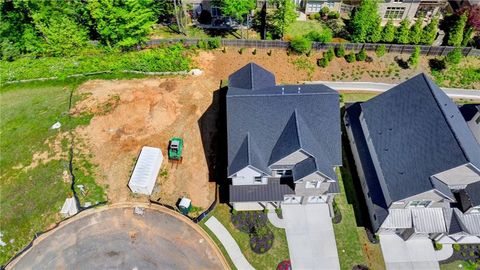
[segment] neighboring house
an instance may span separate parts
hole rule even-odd
[[[468,127],[470,128],[474,135],[478,143],[480,143],[480,104],[465,104],[459,108],[462,114],[467,122]]]
[[[377,233],[394,233],[406,240],[416,237],[428,237],[442,243],[480,243],[480,147],[457,107],[451,99],[423,73],[363,103],[356,103],[347,107],[344,119],[357,170],[368,208],[373,229]]]
[[[296,204],[327,203],[331,205],[334,195],[340,192],[335,168],[342,165],[339,102],[338,93],[324,85],[276,85],[274,74],[251,62],[229,77],[229,84],[226,98],[227,108],[228,154],[228,177],[232,182],[229,188],[229,201],[235,210],[260,210],[266,208],[277,208],[284,204]]]
[[[427,20],[437,14],[448,5],[448,0],[386,0],[384,1],[380,1],[378,5],[379,9],[379,14],[384,22],[391,18],[395,21],[399,21],[405,18],[411,20],[418,18],[420,14],[424,14]],[[357,0],[305,0],[302,4],[306,14],[318,12],[324,7],[328,7],[329,9],[343,13],[350,12],[354,7],[359,5],[361,1]]]

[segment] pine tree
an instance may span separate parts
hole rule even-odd
[[[435,16],[430,22],[427,26],[426,25],[422,31],[422,41],[421,41],[423,44],[430,45],[434,42],[438,32],[439,19],[438,16]]]
[[[362,0],[362,1],[355,11],[350,24],[350,28],[352,29],[351,38],[352,42],[366,42],[368,37],[374,30],[377,23],[379,17],[378,12],[378,7],[377,0]]]
[[[382,31],[383,29],[381,25],[381,19],[379,16],[370,34],[367,38],[367,41],[372,43],[376,43],[380,41],[382,38]]]
[[[395,39],[396,42],[400,44],[408,44],[409,42],[409,28],[410,22],[406,19],[405,19],[401,21],[400,25],[397,29]]]
[[[385,42],[390,43],[394,41],[395,37],[395,27],[392,20],[389,20],[383,29],[382,36],[382,40]]]
[[[451,46],[461,46],[462,40],[463,42],[464,31],[467,19],[468,18],[466,13],[463,13],[457,20],[454,25],[450,28],[449,32],[448,45]]]
[[[422,25],[424,18],[423,16],[419,16],[413,26],[411,27],[409,37],[410,43],[416,44],[420,44],[421,43],[422,35]]]

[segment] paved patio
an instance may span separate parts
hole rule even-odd
[[[395,234],[380,234],[380,242],[387,270],[436,270],[440,269],[436,254],[433,247],[431,240],[427,238],[422,238],[405,241]]]
[[[291,261],[293,270],[316,269],[331,270],[340,269],[339,261],[332,222],[330,217],[328,205],[324,204],[292,205],[284,204],[282,206],[283,219],[286,229],[286,233]]]

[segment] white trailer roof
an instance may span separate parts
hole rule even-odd
[[[139,193],[149,195],[152,193],[156,180],[158,174],[163,161],[163,157],[161,149],[152,147],[144,146],[142,149],[129,182],[129,186],[134,193]]]

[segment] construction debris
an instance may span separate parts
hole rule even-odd
[[[57,121],[57,122],[52,125],[51,128],[52,129],[59,129],[61,127],[61,123]]]
[[[66,199],[64,204],[60,212],[61,215],[66,218],[74,215],[78,212],[78,210],[75,199],[72,197]]]
[[[134,214],[142,216],[144,215],[144,208],[140,207],[134,207]]]

